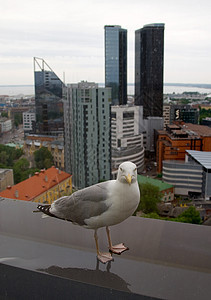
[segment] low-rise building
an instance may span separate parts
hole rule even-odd
[[[4,118],[0,118],[0,133],[1,133],[3,134],[8,132],[12,130],[12,123],[11,119]]]
[[[30,134],[24,142],[23,150],[27,156],[29,160],[29,161],[33,161],[33,156],[35,151],[41,149],[39,148],[44,147],[48,149],[51,153],[53,157],[53,161],[55,166],[62,170],[64,170],[64,145],[63,140],[59,140],[55,139],[52,137],[46,136],[46,138],[39,136],[32,136]]]
[[[51,204],[55,200],[64,195],[68,195],[72,193],[72,175],[58,169],[53,166],[46,170],[41,170],[40,172],[36,172],[35,175],[13,186],[8,186],[4,191],[0,192],[0,197],[10,199],[29,201],[41,203],[46,203]]]
[[[173,201],[174,199],[174,187],[173,185],[163,181],[156,179],[151,178],[151,177],[140,175],[138,175],[138,181],[139,185],[147,183],[149,183],[159,188],[160,193],[161,191],[162,197],[162,201],[165,202]]]

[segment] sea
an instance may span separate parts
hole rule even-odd
[[[164,84],[164,94],[173,94],[173,93],[177,94],[181,94],[184,92],[197,92],[201,94],[211,94],[211,83],[210,85],[196,84],[197,85],[191,84],[186,84],[188,85],[182,84],[172,84],[172,85],[168,83],[169,84]],[[34,94],[34,85],[0,85],[0,96],[2,95],[15,96],[33,96]],[[128,84],[128,94],[130,95],[134,95],[134,84]],[[99,86],[103,86],[103,84],[99,84]]]

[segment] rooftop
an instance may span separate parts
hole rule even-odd
[[[211,169],[211,152],[200,151],[192,150],[186,150],[186,151],[190,156],[194,158],[195,162],[196,161],[200,164],[207,169]]]
[[[138,175],[138,183],[141,184],[149,183],[153,185],[158,187],[160,191],[162,191],[173,187],[174,186],[160,180],[154,179],[153,178],[141,175]]]
[[[50,168],[46,170],[41,170],[41,172],[36,172],[35,175],[13,186],[9,186],[5,191],[0,192],[0,197],[19,200],[32,201],[33,199],[46,191],[71,176],[71,175],[65,172],[58,169],[53,166],[53,167]]]

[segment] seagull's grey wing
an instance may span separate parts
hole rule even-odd
[[[107,198],[108,193],[109,181],[103,182],[83,189],[78,191],[67,197],[63,197],[55,201],[50,208],[50,212],[57,217],[71,221],[80,225],[86,225],[85,220],[95,216],[101,215],[104,212],[109,208],[105,201]]]

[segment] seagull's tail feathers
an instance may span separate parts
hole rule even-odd
[[[43,213],[42,218],[45,218],[51,216],[51,217],[55,217],[50,211],[50,209],[51,205],[38,205],[37,208],[39,211]]]

